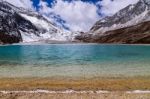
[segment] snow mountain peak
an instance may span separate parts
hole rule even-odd
[[[150,20],[150,0],[138,0],[140,1],[135,4],[132,4],[126,7],[118,12],[112,16],[108,16],[96,22],[96,24],[91,28],[90,32],[99,33],[103,34],[104,32],[117,29],[126,27],[134,25],[141,22]]]

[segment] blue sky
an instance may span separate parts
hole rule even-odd
[[[32,0],[33,2],[33,6],[36,7],[37,10],[39,8],[38,4],[39,6],[40,0]],[[80,1],[86,2],[90,2],[95,4],[97,2],[102,0],[82,0]],[[42,1],[46,1],[49,5],[50,7],[51,5],[51,3],[55,0],[44,0]],[[67,1],[70,2],[74,0],[65,0],[63,1]]]

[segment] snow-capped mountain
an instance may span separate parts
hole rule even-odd
[[[27,9],[16,7],[13,5],[5,1],[0,0],[0,42],[5,43],[10,43],[27,42],[45,40],[58,40],[60,41],[73,40],[76,34],[76,33],[67,32],[62,29],[59,28],[48,20],[47,18],[39,14],[38,12]]]
[[[102,19],[97,22],[96,23],[91,29],[91,32],[99,33],[99,32],[103,33],[110,30],[113,30],[126,27],[135,25],[142,22],[147,21],[149,21],[150,19],[150,0],[138,0],[140,1],[135,4],[132,4],[121,10],[117,13],[115,15],[106,17]]]
[[[150,0],[139,0],[136,4],[132,4],[124,8],[112,16],[108,16],[98,21],[91,29],[88,33],[82,35],[77,37],[77,39],[90,42],[108,43],[146,43],[150,43],[150,40],[143,41],[144,39],[145,38],[150,39],[150,18]],[[142,42],[141,40],[142,38]]]

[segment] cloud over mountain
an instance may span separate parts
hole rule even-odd
[[[123,8],[129,5],[130,4],[134,4],[140,0],[101,0],[103,1],[99,1],[98,4],[99,5],[103,6],[101,8],[101,13],[103,13],[105,15],[111,15],[117,12]]]
[[[89,29],[92,25],[96,21],[100,18],[99,14],[97,13],[98,9],[97,6],[92,3],[88,2],[78,1],[74,1],[70,2],[61,0],[58,0],[52,3],[52,7],[48,7],[48,4],[46,2],[40,1],[40,12],[49,15],[47,14],[52,14],[52,13],[59,16],[64,20],[65,20],[64,24],[66,24],[64,25],[68,27],[73,31],[77,31],[75,30],[83,31]]]
[[[88,31],[88,30],[95,22],[101,18],[101,15],[105,16],[114,14],[115,13],[119,10],[130,4],[136,3],[139,0],[99,0],[95,2],[93,1],[95,0],[85,0],[87,1],[81,0],[52,0],[51,2],[43,1],[45,0],[40,0],[40,4],[39,2],[38,6],[33,6],[33,1],[36,2],[33,0],[4,0],[16,6],[22,7],[30,9],[34,9],[37,8],[39,12],[48,17],[52,22],[56,23],[56,24],[71,30],[72,31]]]

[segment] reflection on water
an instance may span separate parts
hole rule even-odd
[[[73,44],[73,45],[66,44],[62,45],[57,44],[55,45],[23,45],[1,46],[0,49],[0,76],[3,77],[18,77],[27,76],[31,77],[33,76],[44,77],[63,76],[80,77],[85,76],[89,77],[102,76],[117,76],[121,75],[126,76],[141,76],[145,75],[149,76],[150,74],[150,46],[141,46],[119,45],[102,45],[94,44],[96,45],[91,44],[83,45],[78,44],[78,45]]]

